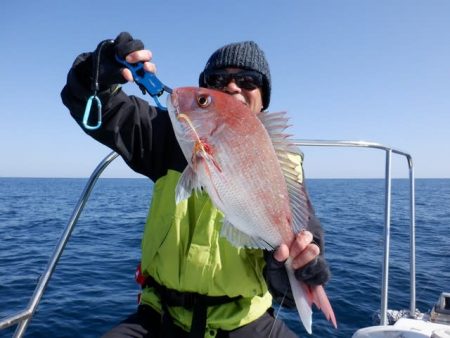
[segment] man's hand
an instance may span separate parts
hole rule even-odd
[[[130,53],[126,56],[125,60],[129,63],[134,63],[143,62],[144,66],[144,70],[148,72],[156,73],[156,68],[155,64],[150,62],[152,58],[152,54],[150,50],[141,50]],[[134,80],[133,79],[132,74],[130,70],[126,68],[122,68],[121,73],[125,80],[130,82]]]
[[[320,253],[320,249],[318,245],[313,242],[313,236],[311,232],[305,230],[298,233],[290,247],[285,244],[280,245],[273,255],[275,259],[280,262],[284,262],[289,256],[292,257],[292,266],[295,270],[299,269],[303,267],[314,260]]]
[[[280,263],[285,261],[289,256],[292,257],[292,266],[295,271],[295,275],[297,279],[303,281],[307,284],[314,285],[319,285],[324,284],[330,279],[330,272],[327,264],[323,256],[320,255],[321,251],[319,245],[314,242],[312,232],[304,230],[297,235],[290,247],[285,244],[280,245],[273,255],[274,259]]]
[[[266,265],[264,270],[264,274],[268,284],[269,290],[277,302],[281,303],[290,308],[295,307],[294,300],[290,289],[290,285],[284,263],[291,256],[296,279],[310,286],[316,286],[325,284],[330,279],[330,271],[327,263],[323,255],[323,233],[318,219],[314,216],[309,221],[307,229],[297,234],[292,244],[289,246],[285,244],[280,245],[274,252],[267,251],[265,254]]]
[[[156,68],[154,64],[150,62],[152,58],[152,54],[150,50],[144,49],[144,45],[141,40],[135,39],[127,32],[121,32],[116,38],[113,43],[100,43],[92,54],[90,68],[83,71],[91,78],[93,77],[92,70],[97,68],[96,64],[98,61],[98,79],[99,85],[103,88],[108,88],[113,85],[125,83],[133,80],[132,73],[116,60],[116,55],[131,63],[144,62],[144,71],[155,72]]]

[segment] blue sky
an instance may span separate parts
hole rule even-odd
[[[88,0],[66,1],[18,1],[3,1],[0,5],[0,155],[1,159],[0,176],[61,177],[87,177],[109,150],[86,136],[70,117],[59,96],[69,67],[79,53],[93,50],[100,40],[115,37],[120,31],[128,31],[145,43],[153,52],[159,78],[171,87],[197,84],[198,74],[213,51],[226,43],[253,39],[265,50],[271,68],[273,81],[271,111],[288,111],[292,121],[291,133],[298,139],[359,140],[373,141],[409,152],[414,157],[416,177],[450,177],[450,2],[446,0],[328,0],[264,1],[260,0],[196,1],[98,1]],[[382,177],[384,173],[384,153],[376,150],[306,148],[306,177]],[[120,161],[116,161],[105,173],[104,177],[138,177]],[[404,178],[407,172],[406,160],[394,156],[393,174]],[[124,91],[140,95],[134,84],[127,84]]]

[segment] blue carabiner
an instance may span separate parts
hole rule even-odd
[[[168,94],[172,93],[172,89],[166,86],[152,73],[144,70],[144,64],[141,62],[134,64],[129,63],[122,58],[116,55],[116,60],[130,70],[134,79],[136,83],[140,88],[143,94],[146,92],[153,98],[159,109],[166,110],[168,109],[160,104],[158,97],[161,96],[165,90]]]
[[[87,102],[84,113],[82,122],[85,128],[86,129],[91,130],[95,130],[99,128],[101,126],[102,122],[102,118],[101,113],[102,105],[100,100],[96,94],[95,94],[91,96],[90,96]],[[92,105],[92,101],[95,100],[97,104],[97,123],[95,126],[89,125],[89,119],[91,111]]]
[[[99,88],[98,78],[99,72],[100,57],[103,49],[105,45],[110,45],[114,43],[114,40],[107,39],[101,42],[99,45],[93,69],[93,95],[90,96],[86,104],[82,122],[85,128],[89,130],[96,130],[101,126],[102,122],[101,109],[102,111],[102,105],[101,101],[97,95]],[[92,100],[95,100],[97,105],[97,125],[89,125],[89,118],[91,113],[92,105]]]

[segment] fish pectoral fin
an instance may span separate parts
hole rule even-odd
[[[194,171],[190,166],[187,166],[180,177],[175,190],[176,204],[190,197],[193,190],[201,188],[198,181],[197,176]]]
[[[197,153],[196,154],[195,162],[197,166],[199,162],[200,163],[205,167],[205,172],[209,175],[207,176],[211,176],[211,170],[221,173],[222,169],[220,165],[212,154],[205,151],[202,151]]]
[[[206,175],[209,179],[211,183],[212,191],[208,191],[213,194],[221,203],[222,201],[219,191],[216,186],[214,182],[213,177],[216,173],[220,174],[222,173],[222,169],[213,156],[206,152],[197,155],[196,162],[196,166],[201,165],[203,166],[204,171]]]

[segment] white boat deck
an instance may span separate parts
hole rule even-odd
[[[400,318],[394,325],[386,326],[373,326],[358,330],[351,338],[431,338],[450,338],[450,325],[435,323],[428,321],[406,318]]]
[[[443,292],[430,314],[416,314],[415,318],[404,317],[397,320],[394,325],[386,325],[366,327],[357,331],[351,338],[450,338],[450,293]]]

